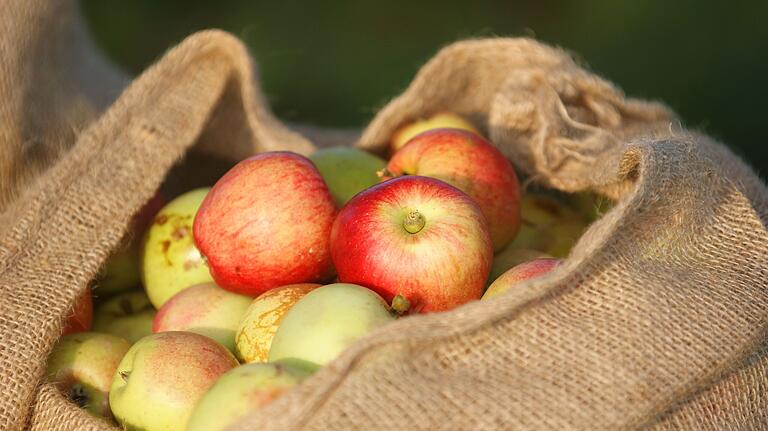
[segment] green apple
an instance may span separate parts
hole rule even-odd
[[[526,249],[521,249],[510,247],[509,246],[494,256],[488,280],[488,284],[490,284],[508,270],[524,262],[536,259],[551,257],[548,255],[538,250]]]
[[[192,286],[181,291],[168,300],[158,311],[153,323],[153,332],[176,331],[189,331],[210,337],[234,353],[235,347],[235,333],[242,318],[254,298],[223,290],[214,283],[206,283],[198,285]]]
[[[301,382],[309,374],[302,370],[285,364],[265,363],[253,363],[240,366],[224,374],[208,391],[197,404],[190,418],[187,431],[224,431],[250,412],[266,405]]]
[[[93,330],[120,336],[133,343],[152,333],[152,323],[156,312],[145,293],[141,291],[135,291],[121,294],[104,302],[96,307],[94,314]]]
[[[238,365],[237,361],[228,350],[208,337],[189,332],[164,332],[145,337],[130,347],[114,373],[109,394],[109,400],[112,411],[120,425],[129,430],[162,431],[184,430],[195,405],[220,376]]]
[[[111,335],[92,332],[80,332],[62,336],[52,351],[48,359],[46,374],[49,381],[53,383],[73,402],[95,416],[106,418],[111,418],[111,414],[108,399],[109,390],[115,370],[123,357],[130,347],[130,343],[122,338]]]
[[[193,240],[192,228],[195,216],[210,188],[200,188],[186,193],[171,201],[156,215],[145,238],[141,258],[141,270],[142,280],[150,300],[155,307],[159,308],[171,297],[184,288],[194,285],[213,281],[208,267]]]
[[[386,162],[377,156],[356,148],[340,146],[315,151],[310,158],[321,174],[338,206],[342,206],[359,192],[380,182],[377,172],[383,170],[386,166]]]
[[[587,220],[573,208],[566,203],[548,195],[537,193],[530,193],[523,196],[521,203],[521,228],[517,236],[507,248],[524,248],[537,250],[558,258],[565,257],[584,231],[588,224]]]
[[[316,369],[334,359],[344,350],[355,341],[378,327],[396,320],[385,301],[373,291],[358,285],[343,283],[336,283],[317,288],[304,296],[286,313],[272,341],[269,357],[270,362],[288,360],[295,364],[302,364],[307,369]]]

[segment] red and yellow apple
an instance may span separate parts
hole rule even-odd
[[[132,343],[152,333],[152,324],[156,311],[143,291],[134,291],[120,294],[98,305],[95,309],[93,327],[94,331],[112,334],[124,338]]]
[[[154,333],[169,331],[189,331],[210,337],[234,353],[235,332],[243,316],[254,298],[223,290],[214,283],[205,283],[187,288],[179,292],[166,302],[158,311],[155,317],[152,328]]]
[[[412,312],[431,312],[448,310],[469,301],[480,298],[488,276],[493,254],[493,250],[486,220],[475,202],[455,187],[436,179],[417,176],[406,176],[384,182],[358,194],[340,212],[334,223],[331,235],[331,253],[341,282],[358,284],[372,289],[391,302],[399,294],[410,303]]]
[[[237,361],[228,350],[208,337],[189,332],[164,332],[145,337],[130,347],[114,373],[109,394],[109,402],[113,413],[120,425],[129,430],[138,429],[149,431],[174,430],[184,431],[195,404],[220,376],[238,365]]]
[[[508,270],[522,263],[532,260],[542,258],[549,258],[552,257],[543,252],[537,250],[521,248],[516,248],[509,246],[503,250],[494,255],[492,266],[487,283],[490,284]]]
[[[483,138],[473,133],[456,129],[435,129],[415,136],[390,159],[385,176],[419,175],[439,179],[461,190],[471,197],[478,205],[487,219],[494,250],[501,250],[514,238],[518,231],[520,223],[520,192],[517,177],[512,166],[499,150]]]
[[[410,139],[419,134],[429,130],[440,128],[455,128],[469,131],[479,135],[480,133],[472,124],[457,114],[450,112],[439,112],[429,117],[415,120],[404,125],[398,128],[393,134],[390,141],[390,148],[392,153],[394,153],[406,144]]]
[[[503,274],[491,284],[481,299],[486,300],[500,295],[522,282],[542,275],[552,270],[561,263],[561,259],[541,258],[520,264],[509,270]]]
[[[298,300],[311,291],[320,286],[319,284],[305,283],[284,286],[269,290],[253,300],[239,324],[235,337],[235,354],[242,363],[267,362],[270,348],[275,334],[285,314]]]
[[[386,167],[386,162],[380,158],[363,150],[351,147],[341,146],[318,150],[310,156],[310,160],[314,163],[328,187],[337,205],[342,206],[357,193],[379,182],[378,172]]]
[[[86,287],[86,288],[76,301],[70,315],[67,319],[62,334],[68,334],[87,331],[91,328],[93,319],[93,301],[90,287]]]
[[[336,211],[334,201],[322,177],[310,160],[300,155],[288,152],[267,152],[243,160],[219,179],[203,202],[194,221],[194,236],[198,247],[207,260],[214,279],[220,287],[238,293],[255,296],[275,287],[290,284],[328,280],[334,275],[329,249],[329,233]]]
[[[129,342],[121,338],[111,335],[92,332],[81,332],[62,336],[57,343],[49,356],[46,373],[48,380],[56,385],[59,390],[73,402],[97,417],[111,418],[108,396],[113,376],[118,365],[130,346]]]

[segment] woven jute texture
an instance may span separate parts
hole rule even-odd
[[[409,87],[380,111],[361,134],[284,125],[272,115],[261,92],[253,63],[242,43],[224,32],[206,31],[190,36],[132,81],[105,62],[92,45],[73,1],[11,0],[0,15],[0,120],[0,430],[108,430],[112,427],[77,408],[42,380],[45,361],[78,294],[86,287],[123,236],[134,212],[161,186],[181,190],[209,181],[239,159],[260,151],[289,150],[308,155],[318,146],[350,144],[383,153],[390,133],[405,121],[447,109],[471,118],[531,181],[565,191],[595,190],[616,200],[616,206],[588,228],[563,265],[548,275],[527,282],[495,300],[467,304],[451,312],[404,318],[357,342],[338,359],[270,405],[243,418],[233,429],[379,430],[569,429],[592,430],[654,429],[739,430],[765,429],[768,418],[768,191],[759,178],[724,146],[699,133],[687,131],[664,105],[626,98],[616,87],[579,66],[566,53],[526,38],[460,41],[443,49],[421,69]]]

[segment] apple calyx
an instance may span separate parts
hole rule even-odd
[[[399,316],[405,314],[409,310],[411,305],[409,300],[401,294],[397,294],[392,301],[391,308],[394,313]]]
[[[406,231],[412,234],[415,234],[421,231],[424,227],[426,223],[425,217],[417,210],[413,210],[408,213],[405,218],[403,222],[403,226]]]
[[[85,390],[81,384],[77,383],[73,384],[69,391],[68,398],[79,407],[83,408],[87,406],[89,402],[89,398]]]
[[[119,374],[124,382],[128,383],[128,379],[131,373],[129,372],[131,371],[120,371]]]

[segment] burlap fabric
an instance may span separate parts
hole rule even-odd
[[[444,49],[423,67],[407,90],[384,107],[359,137],[343,132],[287,127],[274,118],[265,104],[250,57],[238,39],[218,31],[199,32],[185,40],[132,82],[101,60],[85,32],[73,1],[18,0],[7,3],[1,16],[0,201],[0,429],[109,429],[109,425],[85,414],[41,380],[46,358],[75,299],[119,242],[132,215],[167,178],[166,187],[180,189],[208,181],[233,162],[254,152],[282,149],[308,154],[318,145],[356,142],[359,147],[382,151],[392,129],[409,119],[447,108],[470,117],[533,181],[566,191],[597,190],[618,200],[614,208],[589,228],[560,269],[492,301],[472,303],[448,313],[408,317],[371,334],[290,393],[242,420],[235,429],[657,429],[763,429],[768,419],[768,367],[766,333],[768,318],[768,191],[754,173],[720,144],[678,126],[673,114],[662,105],[628,99],[612,85],[579,67],[563,52],[527,39],[496,39],[459,42]]]

